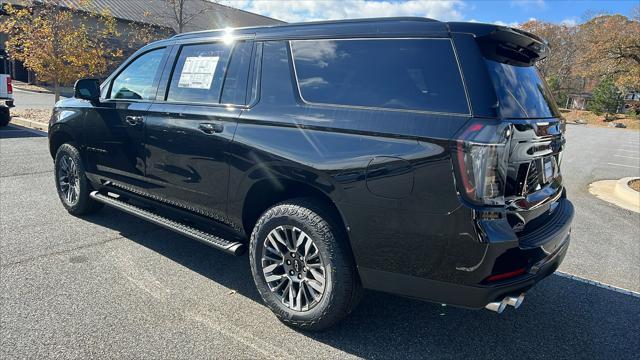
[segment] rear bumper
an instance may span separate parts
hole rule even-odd
[[[568,235],[566,240],[557,253],[553,255],[538,268],[536,272],[524,275],[516,280],[503,282],[488,286],[469,286],[449,283],[395,273],[363,268],[359,269],[361,278],[367,288],[419,299],[462,307],[476,309],[484,308],[488,303],[499,300],[508,295],[517,295],[528,290],[540,281],[554,272],[563,260],[569,245]]]
[[[365,287],[372,289],[430,301],[468,308],[479,309],[491,302],[501,300],[508,295],[517,295],[528,290],[537,283],[554,272],[559,266],[565,257],[570,241],[571,224],[574,213],[573,205],[564,197],[557,208],[558,213],[537,231],[531,233],[524,239],[517,239],[516,246],[505,251],[505,242],[489,243],[487,254],[496,254],[496,256],[486,256],[480,269],[491,269],[488,273],[476,274],[477,283],[465,284],[436,280],[396,273],[364,268],[359,268],[360,276]],[[524,268],[525,272],[517,277],[488,283],[484,280],[488,275],[512,271],[516,268]],[[501,227],[496,227],[492,230],[496,231]],[[523,241],[529,245],[522,246]]]

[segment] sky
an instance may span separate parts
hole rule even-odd
[[[427,17],[443,21],[473,21],[515,26],[531,19],[569,25],[573,25],[583,22],[589,14],[606,13],[616,13],[631,16],[632,9],[640,4],[640,0],[530,0],[221,0],[223,4],[289,22],[294,22],[351,18],[395,16],[414,16]]]

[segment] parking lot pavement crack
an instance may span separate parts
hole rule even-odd
[[[131,236],[142,234],[143,232],[135,233],[117,236],[117,237],[107,239],[97,242],[81,245],[73,248],[46,253],[12,262],[5,262],[0,260],[0,268],[8,268],[16,265],[20,265],[26,263],[39,260],[39,259],[66,254],[79,250],[85,249],[102,245],[122,239],[125,239]],[[152,230],[151,233],[162,230],[161,228],[156,230]],[[143,233],[149,233],[148,231]]]
[[[47,170],[45,171],[41,171],[29,173],[24,173],[5,175],[0,175],[0,178],[9,178],[25,176],[36,175],[49,173],[53,173],[53,170]]]

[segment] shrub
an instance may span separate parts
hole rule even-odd
[[[622,105],[623,103],[623,99],[622,94],[611,78],[605,78],[594,88],[593,95],[588,107],[592,111],[598,115],[605,114],[605,120],[612,120],[611,115],[615,114]]]

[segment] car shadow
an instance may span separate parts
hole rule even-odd
[[[624,293],[554,274],[528,292],[523,305],[518,309],[509,308],[501,315],[486,310],[476,311],[434,304],[371,291],[366,292],[364,299],[351,315],[329,330],[318,333],[302,333],[307,337],[348,353],[367,359],[418,358],[473,358],[492,359],[594,358],[621,359],[634,358],[640,349],[640,296]],[[88,221],[120,231],[129,239],[158,253],[256,302],[260,302],[260,297],[253,285],[247,256],[233,257],[199,243],[157,227],[149,237],[149,231],[130,231],[135,228],[144,229],[147,223],[132,216],[107,208],[97,214],[86,217]]]
[[[11,138],[19,138],[46,137],[47,133],[36,130],[30,129],[17,125],[10,124],[4,127],[0,127],[0,139]]]

